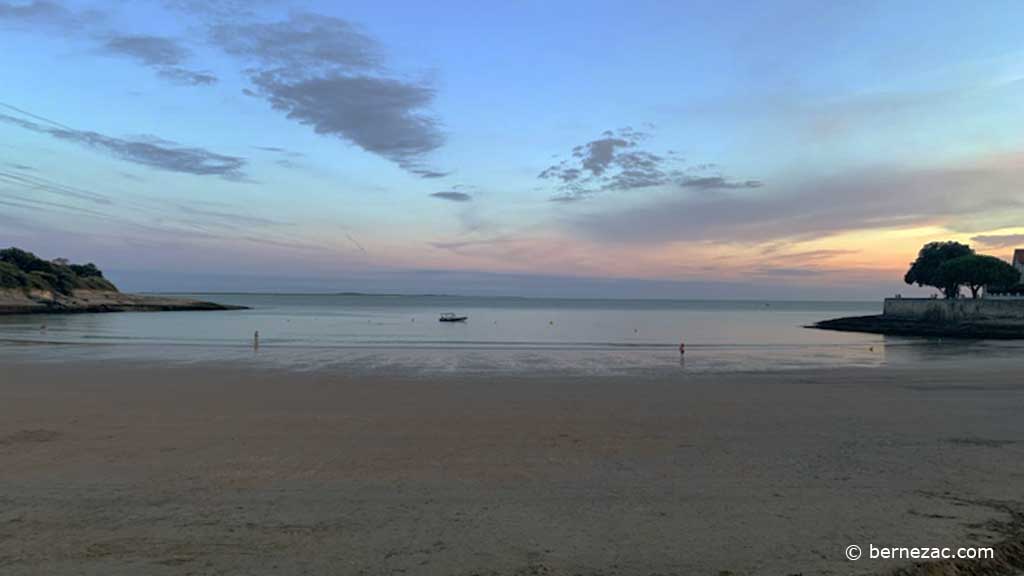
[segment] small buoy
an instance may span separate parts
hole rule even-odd
[[[681,355],[685,354],[685,343],[681,341],[679,347],[679,351]]]
[[[553,325],[554,324],[553,320],[551,321],[549,321],[549,325]]]
[[[872,352],[874,352],[874,348],[872,345],[870,348],[869,346],[869,351]]]

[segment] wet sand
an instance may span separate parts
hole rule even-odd
[[[989,369],[861,369],[742,374],[669,374],[635,378],[530,376],[298,373],[222,365],[173,366],[94,362],[39,364],[13,362],[0,369],[0,574],[583,574],[880,574],[909,563],[844,559],[845,546],[971,546],[1003,540],[993,524],[1024,499],[1024,367]]]

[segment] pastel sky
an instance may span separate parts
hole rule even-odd
[[[1017,2],[459,2],[83,1],[0,1],[0,244],[24,247],[43,256],[95,262],[124,288],[151,290],[347,290],[576,296],[872,298],[903,291],[902,273],[923,242],[954,238],[1005,259],[1024,239],[1024,4]]]

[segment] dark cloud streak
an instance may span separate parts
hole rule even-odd
[[[970,238],[972,242],[979,243],[992,248],[1014,248],[1024,246],[1024,234],[1007,234],[1003,235],[978,235]]]
[[[40,176],[16,173],[5,171],[0,171],[0,182],[15,187],[43,192],[77,200],[83,200],[100,205],[111,205],[112,201],[107,196],[78,188],[62,184]]]
[[[233,56],[256,59],[264,66],[279,70],[283,73],[300,79],[311,73],[331,73],[340,70],[357,70],[368,71],[381,69],[382,59],[378,44],[358,27],[348,21],[332,17],[300,12],[292,14],[287,20],[269,23],[223,23],[214,25],[211,30],[212,40]]]
[[[247,71],[254,89],[247,92],[266,99],[274,109],[283,112],[287,118],[311,127],[317,134],[334,136],[393,162],[412,174],[425,178],[437,178],[447,174],[424,165],[425,157],[445,143],[445,137],[439,121],[428,112],[435,98],[435,90],[427,84],[393,77],[384,69],[379,44],[355,25],[339,18],[299,12],[280,22],[236,23],[220,22],[211,27],[211,40],[230,54],[254,64]]]
[[[144,35],[112,36],[104,45],[106,50],[112,53],[131,57],[148,66],[161,66],[176,65],[180,63],[188,56],[188,52],[176,41],[170,38]]]
[[[145,66],[152,68],[162,77],[176,84],[193,86],[210,85],[217,82],[217,78],[213,73],[191,70],[181,65],[191,54],[177,39],[148,35],[124,35],[115,33],[103,32],[98,25],[106,17],[104,13],[93,9],[75,13],[59,3],[42,0],[37,0],[26,4],[13,4],[0,1],[0,22],[4,21],[39,28],[56,28],[71,35],[86,38],[93,42],[98,42],[100,50],[107,54],[130,58]]]
[[[434,95],[433,89],[396,80],[366,76],[335,75],[291,82],[271,72],[264,72],[251,79],[275,109],[285,112],[288,118],[312,127],[316,133],[337,136],[349,140],[365,150],[378,154],[410,170],[418,169],[419,158],[442,145],[443,138],[434,119],[414,112],[430,103]]]
[[[244,177],[243,170],[246,163],[244,158],[220,154],[198,147],[183,147],[174,142],[152,137],[118,138],[87,130],[78,130],[34,115],[30,117],[45,122],[37,122],[0,113],[0,121],[15,125],[28,130],[102,151],[123,160],[169,171],[204,176],[210,175],[238,181]],[[0,103],[3,107],[20,112],[19,109]]]
[[[454,202],[461,202],[459,203],[470,202],[473,198],[471,195],[463,192],[455,191],[441,191],[430,194],[431,197],[442,199]]]
[[[175,39],[160,36],[142,35],[121,35],[108,38],[103,47],[106,52],[113,55],[128,57],[137,61],[143,65],[155,69],[159,75],[175,83],[185,85],[209,85],[217,82],[217,76],[207,72],[197,72],[180,66],[189,56],[191,52],[185,48]]]
[[[16,4],[8,2],[0,2],[0,21],[4,21],[14,24],[23,24],[29,26],[39,26],[59,29],[64,31],[79,29],[103,19],[103,14],[97,11],[89,10],[76,13],[69,10],[61,4],[46,0],[35,0],[24,4]]]
[[[679,181],[679,186],[685,188],[691,188],[701,190],[732,189],[755,188],[760,188],[763,184],[759,180],[730,181],[720,176],[706,176],[702,177],[685,177]]]
[[[594,240],[621,243],[652,243],[694,241],[713,242],[763,242],[820,238],[851,230],[910,227],[942,223],[954,230],[992,229],[994,220],[1011,217],[1024,208],[1024,202],[1015,191],[1024,169],[1010,166],[919,170],[892,168],[863,169],[839,176],[802,182],[770,195],[739,194],[726,190],[711,195],[666,197],[620,210],[569,216],[567,222],[570,229]]]

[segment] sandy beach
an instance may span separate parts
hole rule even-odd
[[[912,565],[908,561],[846,560],[845,546],[975,546],[1007,539],[998,526],[1024,497],[1024,369],[903,370],[887,368],[761,373],[667,375],[633,378],[384,374],[372,377],[334,372],[303,373],[249,368],[243,365],[173,365],[87,362],[14,363],[0,375],[0,571],[4,574],[587,574],[874,574]]]

